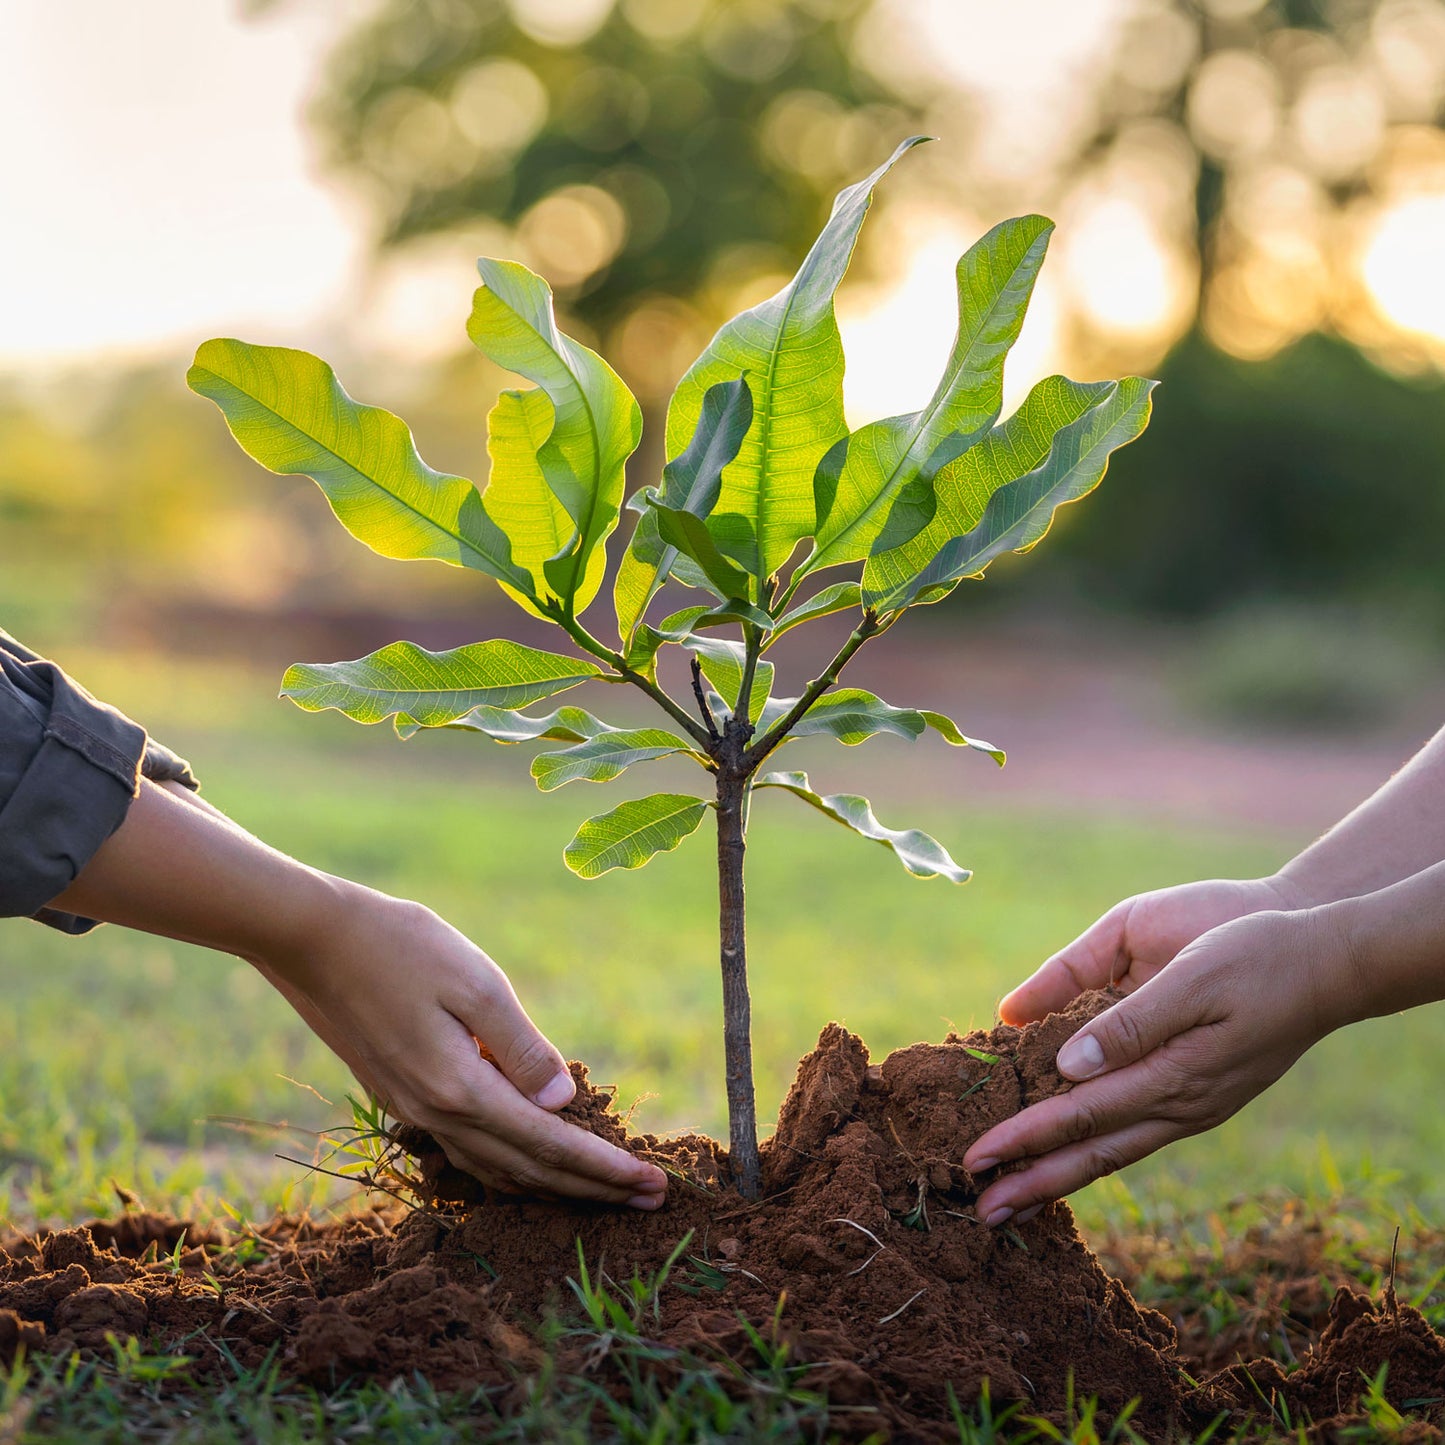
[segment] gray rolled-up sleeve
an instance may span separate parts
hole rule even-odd
[[[82,933],[96,923],[46,906],[69,885],[122,822],[145,777],[197,787],[186,762],[148,738],[143,727],[93,697],[57,667],[0,631],[0,916],[31,917],[70,933]]]

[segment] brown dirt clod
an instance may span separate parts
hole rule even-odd
[[[196,1347],[202,1335],[223,1343],[242,1365],[259,1363],[274,1346],[289,1374],[321,1386],[423,1375],[440,1390],[490,1385],[505,1393],[542,1358],[531,1327],[552,1312],[573,1312],[578,1243],[595,1280],[655,1276],[688,1230],[692,1236],[644,1329],[660,1345],[759,1364],[741,1316],[788,1345],[790,1363],[811,1365],[806,1384],[841,1407],[831,1426],[845,1437],[881,1431],[897,1441],[955,1440],[947,1391],[967,1406],[987,1382],[996,1408],[1018,1400],[1027,1412],[1063,1421],[1069,1398],[1097,1397],[1104,1420],[1139,1399],[1131,1424],[1149,1439],[1220,1413],[1259,1414],[1273,1393],[1321,1422],[1346,1417],[1385,1358],[1391,1402],[1445,1399],[1445,1344],[1407,1307],[1385,1312],[1342,1290],[1317,1346],[1289,1377],[1267,1360],[1232,1366],[1195,1386],[1200,1363],[1180,1354],[1175,1327],[1103,1270],[1060,1203],[1013,1230],[987,1230],[971,1212],[982,1185],[960,1163],[966,1148],[995,1122],[1068,1087],[1053,1065],[1060,1044],[1113,999],[1098,993],[1041,1022],[906,1047],[874,1066],[861,1040],[831,1023],[802,1064],[763,1153],[764,1198],[749,1205],[730,1187],[726,1152],[710,1138],[634,1135],[577,1064],[578,1095],[565,1117],[658,1162],[674,1175],[667,1205],[655,1213],[497,1195],[452,1168],[432,1141],[412,1130],[398,1135],[419,1158],[434,1207],[359,1216],[332,1223],[279,1218],[257,1233],[243,1263],[229,1263],[221,1235],[144,1213],[0,1243],[0,1367],[21,1350],[53,1354],[105,1348],[107,1331],[159,1350],[184,1347],[199,1375],[220,1368],[221,1351]],[[582,1368],[585,1344],[562,1340],[559,1368]]]

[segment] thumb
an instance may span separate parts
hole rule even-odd
[[[563,1056],[534,1024],[511,989],[507,988],[502,997],[493,999],[482,1028],[472,1027],[483,1053],[524,1096],[543,1109],[556,1113],[575,1097],[576,1086]]]
[[[1137,1062],[1194,1022],[1185,1015],[1178,989],[1173,986],[1167,972],[1161,973],[1077,1031],[1059,1050],[1055,1065],[1065,1078],[1079,1082]]]
[[[1050,1012],[1061,1011],[1082,992],[1101,987],[1112,981],[1119,968],[1124,946],[1124,930],[1133,900],[1126,900],[1111,909],[1066,947],[1051,957],[1028,979],[1018,986],[999,1003],[998,1010],[1003,1021],[1017,1025],[1042,1018]]]

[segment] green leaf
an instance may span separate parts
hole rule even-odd
[[[508,539],[486,511],[476,486],[465,478],[436,472],[421,461],[406,423],[387,411],[356,403],[340,385],[330,367],[309,353],[286,348],[255,346],[232,338],[203,342],[187,375],[187,385],[219,406],[235,439],[250,456],[275,473],[310,475],[323,490],[336,516],[352,535],[382,556],[400,559],[434,559],[479,570],[524,594],[532,589],[532,577],[513,560]]]
[[[737,711],[745,661],[745,648],[743,643],[726,639],[702,637],[695,633],[682,641],[684,646],[698,655],[703,672],[716,688],[730,712]],[[758,719],[769,699],[775,673],[774,664],[761,660],[757,663],[751,691],[750,717],[754,722]]]
[[[861,605],[861,589],[858,582],[834,583],[806,601],[790,609],[777,619],[766,646],[770,646],[784,633],[801,624]]]
[[[1087,494],[1104,475],[1112,451],[1136,438],[1147,425],[1153,382],[1131,377],[1117,382],[1077,383],[1055,375],[1037,383],[1013,417],[943,470],[937,480],[939,512],[925,532],[901,548],[871,556],[864,571],[864,604],[886,611],[917,602],[934,602],[945,596],[966,572],[948,579],[944,554],[967,567],[967,551],[977,543],[988,546],[979,532],[988,513],[990,533],[1004,518],[994,507],[1019,508],[1028,492],[1034,501],[1021,507],[1031,521],[1019,533],[1032,539],[1016,550],[1026,550],[1046,534],[1055,507]],[[1006,545],[974,566],[974,576]],[[994,501],[1006,491],[1011,492],[1008,501]]]
[[[786,789],[834,820],[871,840],[879,842],[893,851],[908,872],[919,877],[943,876],[956,883],[962,883],[972,876],[970,871],[957,865],[942,846],[930,836],[918,830],[895,831],[884,827],[876,818],[867,799],[852,794],[820,795],[812,790],[806,772],[774,772],[765,775],[754,785],[759,788],[772,787]]]
[[[531,773],[541,791],[551,791],[573,780],[604,782],[612,780],[633,764],[680,753],[701,757],[684,739],[662,729],[638,728],[606,731],[565,750],[540,754],[532,760]]]
[[[863,559],[881,542],[881,549],[902,544],[927,526],[934,513],[934,476],[994,425],[1002,406],[1004,361],[1019,333],[1054,224],[1042,216],[1030,215],[1001,223],[986,234],[959,261],[956,273],[959,321],[954,344],[943,375],[927,405],[919,411],[869,424],[850,436],[845,455],[830,453],[816,480],[817,534],[814,552],[799,568],[800,575],[817,569]]]
[[[983,752],[989,756],[1001,767],[1005,765],[1007,758],[1006,752],[985,741],[962,734],[955,723],[946,716],[936,711],[924,709],[919,711],[927,726],[935,730],[951,745],[965,747]]]
[[[931,727],[953,746],[969,747],[991,756],[1001,766],[1006,759],[1003,751],[986,742],[964,735],[951,720],[939,712],[892,706],[866,690],[854,688],[840,688],[823,695],[792,729],[784,741],[822,734],[853,747],[881,733],[889,733],[913,741]],[[796,699],[771,698],[758,721],[759,731],[767,731],[789,711]]]
[[[620,804],[617,808],[585,821],[563,853],[568,868],[588,880],[614,868],[634,869],[643,866],[658,852],[673,850],[696,829],[710,804],[688,795],[656,794]]]
[[[487,419],[487,446],[492,465],[484,500],[488,512],[510,540],[513,560],[533,575],[533,595],[550,593],[551,589],[541,586],[546,562],[567,552],[577,534],[577,528],[545,478],[538,455],[553,430],[554,409],[546,391],[503,390]],[[588,598],[595,594],[606,564],[605,550],[599,547],[593,552],[580,594]],[[525,595],[503,583],[503,588],[528,611],[540,617],[547,616]]]
[[[744,377],[715,384],[706,391],[692,439],[682,453],[664,467],[661,498],[664,504],[705,518],[716,506],[724,467],[735,458],[753,416],[752,399]],[[620,637],[626,650],[652,598],[671,574],[677,551],[660,537],[654,517],[650,526],[645,512],[620,567],[614,593]]]
[[[654,672],[656,652],[666,643],[680,643],[692,633],[695,623],[710,612],[710,608],[704,603],[684,609],[666,618],[657,628],[645,623],[639,624],[625,658],[627,665],[651,678]]]
[[[780,292],[725,324],[682,379],[670,403],[666,431],[666,453],[675,457],[693,435],[707,390],[717,382],[747,374],[756,415],[736,459],[725,469],[717,512],[739,515],[750,523],[760,552],[754,573],[759,585],[786,561],[799,541],[814,532],[813,474],[824,453],[847,433],[842,394],[844,359],[833,304],[876,185],[901,155],[926,137],[909,138],[871,176],[839,193],[829,220],[793,279]],[[747,600],[760,600],[756,588]]]
[[[467,328],[473,343],[494,363],[529,379],[549,397],[553,411],[553,426],[534,457],[550,489],[576,528],[565,553],[545,561],[542,574],[553,593],[575,613],[585,609],[600,582],[601,569],[592,566],[593,553],[616,526],[621,506],[626,462],[641,436],[641,409],[619,377],[599,355],[557,330],[550,289],[544,281],[519,263],[483,258],[477,262],[483,285],[476,291]]]
[[[771,632],[775,625],[774,619],[768,612],[741,599],[731,599],[720,607],[703,611],[692,624],[697,631],[738,623],[750,624],[763,633]]]
[[[493,640],[435,653],[401,640],[358,660],[326,664],[295,664],[286,671],[281,693],[309,712],[333,708],[366,725],[396,714],[399,728],[411,726],[432,727],[454,723],[479,706],[516,709],[603,675],[591,662],[540,651],[506,640]]]
[[[690,512],[654,502],[650,510],[656,517],[660,537],[674,553],[681,553],[695,562],[710,586],[724,600],[735,598],[746,599],[751,583],[750,577],[734,562],[723,554],[704,520]]]
[[[510,745],[528,741],[551,740],[581,742],[600,733],[615,730],[586,710],[573,706],[565,706],[543,717],[533,718],[513,709],[482,705],[442,726],[480,732],[499,743]],[[395,731],[404,739],[421,730],[421,725],[412,720],[404,724],[399,720]]]

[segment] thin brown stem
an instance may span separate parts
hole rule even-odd
[[[880,623],[876,613],[865,612],[862,620],[820,676],[811,682],[791,709],[761,738],[744,755],[743,764],[749,775],[774,750],[828,688],[833,686],[848,661],[870,638],[885,630],[889,623]]]
[[[706,727],[711,743],[715,746],[722,741],[718,731],[715,718],[706,697],[702,682],[702,670],[700,660],[695,654],[691,657],[690,669],[694,694],[701,717]]]
[[[748,780],[733,767],[724,766],[719,775],[717,789],[720,955],[724,1017],[725,1064],[730,1133],[730,1158],[741,1195],[748,1200],[759,1198],[761,1190],[761,1169],[758,1147],[750,1029],[750,1000],[747,978],[744,879],[745,836],[744,821]],[[737,744],[733,718],[727,725],[728,741]]]
[[[552,616],[579,647],[610,665],[622,679],[644,691],[686,730],[689,736],[705,751],[711,751],[712,741],[704,729],[688,712],[657,685],[629,665],[621,654],[613,651],[591,636],[575,617],[560,612]]]

